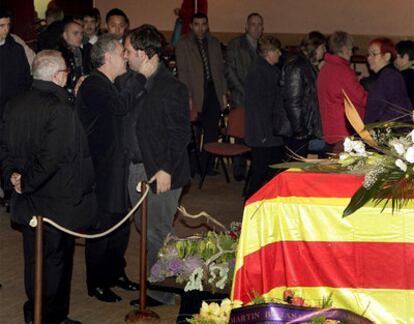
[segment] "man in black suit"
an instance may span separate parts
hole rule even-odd
[[[107,34],[100,37],[91,49],[91,61],[96,68],[82,84],[77,97],[77,108],[80,119],[86,131],[96,176],[96,192],[98,204],[99,231],[106,230],[122,219],[129,209],[128,189],[128,176],[129,158],[125,143],[127,139],[123,125],[125,116],[133,104],[137,93],[144,87],[146,79],[144,75],[133,72],[126,73],[126,62],[123,55],[123,47],[112,34]],[[125,273],[126,262],[124,256],[128,243],[130,226],[128,222],[106,237],[86,241],[87,286],[89,295],[106,302],[116,302],[122,299],[109,288],[115,285],[127,290],[138,290],[137,284],[130,281]],[[117,87],[114,82],[117,77]]]
[[[42,215],[72,230],[84,230],[92,225],[96,202],[93,190],[93,168],[84,132],[76,115],[68,103],[68,92],[63,88],[67,79],[67,71],[64,59],[58,51],[46,50],[38,54],[33,63],[33,86],[29,91],[11,100],[6,107],[0,135],[1,163],[2,176],[8,186],[14,189],[11,200],[11,221],[20,225],[23,235],[25,274],[25,286],[28,300],[24,305],[24,314],[26,323],[33,323],[35,250],[35,230],[28,225],[32,215]],[[58,324],[75,324],[80,322],[68,319],[70,287],[74,246],[74,237],[57,230],[45,223],[44,227],[43,274],[43,323]]]
[[[172,76],[160,60],[163,41],[163,37],[156,28],[150,25],[144,25],[130,32],[125,41],[126,56],[131,69],[138,72],[142,72],[143,67],[150,62],[155,64],[147,79],[144,94],[140,97],[137,107],[137,116],[135,129],[140,158],[130,166],[129,191],[133,204],[138,198],[135,188],[139,181],[149,181],[151,185],[148,201],[148,264],[150,268],[157,261],[157,254],[167,234],[173,231],[173,222],[182,188],[189,182],[190,172],[187,149],[190,136],[189,105],[188,93],[185,85]],[[148,300],[155,300],[161,303],[168,304],[174,303],[174,295],[151,290],[147,290]]]

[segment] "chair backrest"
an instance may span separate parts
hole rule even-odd
[[[232,137],[236,137],[242,139],[244,139],[245,135],[245,108],[243,107],[239,107],[230,110],[228,117],[227,135]]]
[[[191,99],[190,100],[190,112],[189,110],[190,116],[190,122],[192,123],[197,121],[198,117],[198,112],[193,103]]]

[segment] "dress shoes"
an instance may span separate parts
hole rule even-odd
[[[60,323],[61,324],[83,324],[79,321],[73,320],[69,318],[66,318],[65,320]]]
[[[136,291],[139,289],[139,285],[136,283],[131,281],[125,276],[120,276],[116,281],[115,286],[121,288],[125,290],[132,291]]]
[[[122,300],[122,298],[114,293],[110,288],[104,287],[95,287],[91,289],[88,289],[88,292],[89,296],[93,296],[97,298],[99,300],[105,302],[111,302],[109,303],[117,302]]]
[[[154,307],[164,305],[164,303],[160,302],[157,300],[147,295],[146,298],[146,306],[150,307]],[[134,299],[130,301],[130,305],[135,307],[139,307],[139,303],[140,303],[139,299]]]
[[[61,324],[83,324],[79,321],[73,320],[69,318],[67,318],[60,323]],[[25,324],[33,324],[33,321],[26,321]]]

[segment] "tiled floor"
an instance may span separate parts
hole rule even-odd
[[[10,227],[9,216],[0,206],[0,282],[2,286],[0,290],[0,324],[23,324],[22,305],[25,300],[25,296],[23,280],[23,259],[21,234]],[[85,283],[85,270],[83,241],[78,239],[76,249],[72,284],[70,317],[79,320],[84,324],[124,323],[124,316],[133,309],[129,304],[130,299],[137,298],[138,294],[115,289],[116,293],[122,296],[123,300],[115,304],[102,303],[87,295]],[[222,174],[207,178],[202,190],[197,189],[197,179],[182,198],[182,204],[190,213],[197,213],[204,210],[214,216],[220,221],[226,225],[235,220],[241,220],[243,200],[241,196],[243,184],[234,182],[227,184]],[[138,281],[139,251],[139,237],[132,224],[132,233],[126,257],[128,263],[127,272],[131,279]],[[180,215],[176,218],[175,225],[176,235],[183,236],[206,230],[207,226],[200,220],[185,219]],[[160,323],[174,323],[178,312],[180,299],[176,298],[178,303],[174,306],[162,306],[153,308],[161,317]]]

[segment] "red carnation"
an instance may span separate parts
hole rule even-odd
[[[291,302],[292,297],[294,296],[294,292],[291,290],[285,290],[283,293],[283,300],[289,302]]]
[[[304,299],[300,297],[293,297],[292,300],[292,304],[295,305],[299,306],[303,306],[304,302]]]

